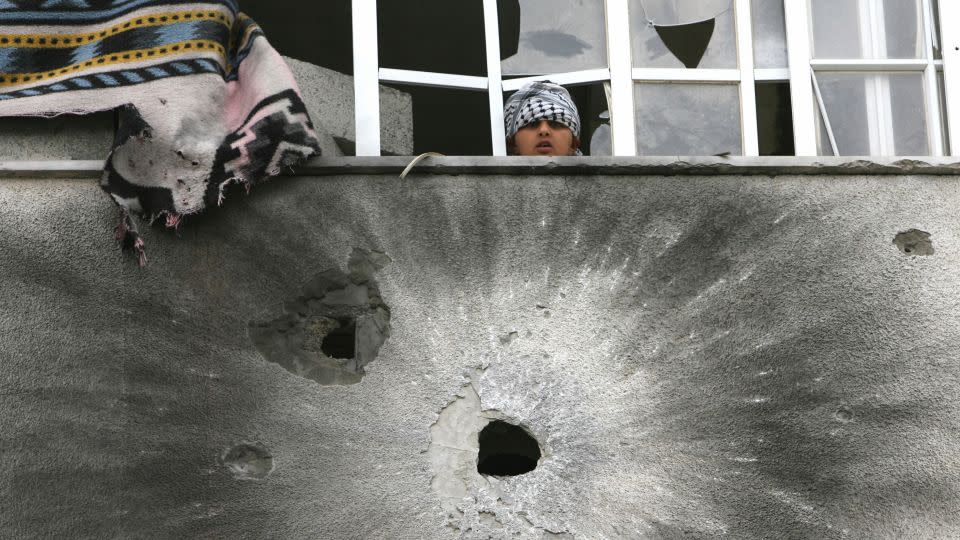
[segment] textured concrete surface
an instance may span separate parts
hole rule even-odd
[[[871,538],[960,537],[960,273],[960,186],[955,176],[450,176],[414,174],[402,180],[392,175],[276,179],[204,217],[186,220],[178,234],[157,229],[145,232],[150,266],[141,270],[111,244],[116,209],[91,180],[11,179],[0,181],[0,353],[5,371],[0,380],[0,533],[1,537],[432,538]],[[373,273],[383,302],[390,310],[390,335],[357,384],[324,386],[263,357],[251,339],[250,322],[273,320],[326,270],[346,271],[354,248],[386,254],[391,261]],[[479,430],[492,418],[518,424],[538,439],[544,456],[535,471],[513,478],[481,477],[472,466]]]
[[[353,155],[355,151],[354,85],[352,76],[289,57],[284,57],[296,79],[313,122],[333,137],[340,146],[341,154],[326,152],[322,155]],[[413,121],[412,98],[407,94],[396,89],[380,86],[381,152],[385,155],[410,155],[413,151]]]
[[[0,117],[0,160],[38,160],[49,159],[104,160],[109,153],[114,135],[114,115],[111,111],[84,116],[63,115],[51,118],[25,117]]]

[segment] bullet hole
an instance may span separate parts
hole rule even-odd
[[[504,334],[499,337],[499,341],[501,345],[507,345],[511,343],[519,337],[519,332],[513,331],[506,334]]]
[[[515,476],[527,473],[535,469],[541,456],[540,445],[524,428],[503,421],[495,420],[487,424],[479,434],[479,449],[477,465],[477,470],[481,475],[502,476]]]
[[[220,458],[221,464],[227,468],[234,477],[239,480],[257,480],[265,478],[271,473],[274,467],[273,459],[269,451],[262,445],[258,443],[241,443],[225,449]]]
[[[349,273],[336,269],[327,270],[317,275],[305,285],[302,295],[285,304],[285,313],[272,320],[250,322],[248,332],[252,342],[266,359],[293,373],[324,385],[345,385],[358,383],[365,374],[365,366],[374,360],[390,332],[390,310],[381,298],[379,289],[373,274],[391,261],[386,254],[354,248],[347,263]]]
[[[934,250],[931,239],[930,233],[915,229],[912,229],[898,233],[895,237],[893,242],[904,255],[916,256],[929,256],[934,254]]]
[[[355,355],[356,327],[356,321],[351,318],[336,319],[337,326],[329,331],[323,339],[321,345],[321,351],[329,357],[337,359],[352,359]]]
[[[842,423],[848,423],[852,421],[854,416],[853,411],[846,407],[840,407],[834,414],[835,420]]]

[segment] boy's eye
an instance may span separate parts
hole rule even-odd
[[[557,121],[549,121],[549,126],[553,129],[557,129],[561,128],[566,127],[565,125]]]

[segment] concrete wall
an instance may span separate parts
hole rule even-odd
[[[110,240],[117,211],[91,180],[0,180],[0,353],[5,371],[0,380],[0,537],[495,538],[786,538],[958,537],[960,531],[960,216],[960,186],[954,176],[462,176],[392,174],[278,179],[204,217],[186,220],[179,232],[146,231],[149,266],[139,270]],[[330,361],[314,343],[330,309],[376,309],[379,300],[389,311],[389,336],[366,366],[343,366],[345,378],[312,376],[311,365]],[[493,417],[520,425],[537,438],[544,455],[535,471],[511,478],[483,477],[474,470],[478,430]],[[283,346],[293,358],[285,366],[276,356]]]

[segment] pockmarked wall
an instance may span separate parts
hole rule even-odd
[[[806,538],[957,537],[960,524],[960,182],[951,175],[850,175],[410,174],[350,174],[279,178],[174,231],[147,231],[148,267],[141,269],[112,244],[115,208],[92,180],[0,179],[0,457],[0,537],[290,538]],[[478,433],[492,419],[517,425],[534,437],[543,455],[532,472],[507,478],[477,473]]]

